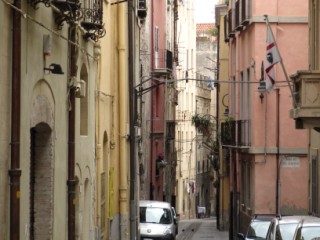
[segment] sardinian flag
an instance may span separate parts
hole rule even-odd
[[[266,90],[270,92],[271,92],[273,88],[275,83],[275,79],[274,66],[276,63],[280,62],[280,55],[277,48],[273,35],[271,28],[267,23],[267,40],[266,55],[266,59],[265,63],[266,69],[265,68],[266,74]]]

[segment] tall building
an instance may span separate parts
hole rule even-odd
[[[308,209],[311,214],[317,216],[319,215],[319,169],[319,151],[318,151],[320,143],[319,124],[319,119],[317,115],[320,106],[318,97],[319,91],[319,71],[320,67],[319,62],[319,40],[318,36],[319,34],[318,30],[319,26],[319,1],[308,1],[309,17],[309,30],[308,34],[309,38],[309,44],[305,43],[309,48],[309,67],[301,68],[296,69],[295,73],[291,75],[295,97],[290,112],[290,116],[295,122],[295,127],[298,129],[306,129],[308,132],[308,148],[309,170],[309,200]]]
[[[83,2],[75,1],[0,1],[0,24],[6,37],[1,39],[0,52],[0,60],[1,72],[5,77],[0,80],[2,84],[0,109],[2,117],[3,133],[1,139],[1,185],[0,210],[1,214],[0,233],[4,239],[74,239],[78,238],[93,239],[96,233],[95,222],[95,145],[95,107],[94,103],[98,50],[95,42],[105,35],[102,20],[102,1],[95,1],[95,8]]]
[[[217,138],[218,148],[218,153],[215,153],[213,157],[214,164],[214,168],[217,173],[217,177],[214,182],[214,186],[216,189],[216,205],[217,227],[220,230],[229,230],[229,212],[231,211],[230,206],[230,167],[228,157],[228,153],[225,148],[222,147],[222,136],[221,131],[223,125],[228,118],[229,110],[229,86],[228,82],[229,76],[229,48],[226,39],[225,33],[226,23],[225,19],[228,11],[228,6],[226,5],[224,0],[220,0],[216,7],[215,15],[216,19],[215,23],[218,31],[217,44],[217,82],[216,86],[217,90],[217,103],[216,107],[217,115],[218,134]]]
[[[229,49],[229,115],[221,128],[222,146],[228,157],[226,161],[230,162],[230,236],[236,237],[238,231],[245,231],[248,222],[253,214],[262,213],[293,214],[306,214],[308,210],[308,145],[307,130],[295,130],[295,122],[290,119],[289,110],[292,106],[293,95],[288,84],[286,72],[290,75],[298,69],[308,68],[308,41],[307,37],[308,33],[308,3],[299,1],[292,1],[289,8],[287,1],[279,0],[264,2],[229,0],[228,5],[228,13],[225,17],[226,24],[225,31],[225,39],[228,43]],[[265,78],[267,29],[265,13],[267,16],[277,45],[282,58],[282,62],[274,65],[275,86],[273,91],[265,92]]]
[[[141,27],[139,47],[139,81],[136,80],[138,120],[137,124],[138,128],[138,136],[137,140],[139,168],[140,199],[161,200],[167,201],[175,205],[175,163],[176,165],[174,144],[175,136],[175,125],[176,89],[174,61],[175,35],[175,20],[177,16],[175,12],[177,8],[177,1],[151,1],[146,4],[148,10],[146,18],[141,22]]]
[[[212,162],[213,157],[217,142],[217,128],[216,105],[216,91],[214,82],[216,79],[217,68],[216,67],[217,49],[215,32],[216,28],[214,23],[197,23],[196,26],[196,82],[195,113],[192,117],[192,122],[196,127],[196,194],[196,207],[205,207],[205,216],[215,215],[215,192],[213,186],[214,179],[216,178]]]
[[[196,216],[196,162],[196,129],[192,122],[192,117],[195,113],[196,108],[195,104],[196,92],[196,26],[192,9],[194,9],[194,1],[179,1],[178,9],[177,36],[178,56],[176,70],[177,68],[177,79],[181,79],[177,82],[178,100],[178,104],[176,110],[176,147],[177,155],[176,178],[177,198],[176,205],[177,211],[180,215],[180,218],[195,218]]]

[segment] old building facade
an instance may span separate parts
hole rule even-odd
[[[282,0],[265,3],[250,1],[229,1],[225,35],[229,46],[229,117],[221,132],[223,146],[226,150],[230,164],[230,174],[231,178],[230,189],[230,234],[235,237],[238,231],[245,231],[247,223],[252,215],[258,213],[304,214],[308,213],[308,183],[307,132],[295,129],[294,121],[290,121],[289,112],[292,101],[292,95],[288,86],[285,72],[292,73],[298,68],[308,67],[307,54],[308,39],[302,36],[307,35],[308,27],[308,8],[307,3],[298,1],[293,3],[295,7],[288,8],[288,1]],[[276,81],[275,90],[270,92],[262,91],[259,80],[265,81],[264,68],[261,63],[266,60],[266,18],[263,14],[267,14],[286,69],[282,68],[282,64],[275,65],[275,73]],[[290,47],[294,45],[300,49],[298,53]],[[296,198],[298,191],[300,197]]]
[[[2,139],[1,158],[2,183],[1,212],[3,216],[1,226],[1,235],[8,239],[37,238],[62,239],[91,238],[95,236],[95,148],[93,144],[95,137],[94,125],[95,117],[94,97],[97,72],[97,58],[95,42],[103,35],[102,16],[98,15],[95,23],[99,25],[100,33],[92,32],[89,25],[93,20],[82,15],[86,11],[95,11],[79,2],[37,1],[2,1],[0,5],[1,17],[1,25],[6,33],[0,48],[1,56],[1,71],[6,77],[1,79],[4,93],[1,103],[1,112],[5,113],[2,124],[7,130]]]

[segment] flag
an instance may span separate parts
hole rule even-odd
[[[265,72],[266,70],[266,90],[270,92],[273,88],[275,83],[275,79],[274,66],[276,63],[280,62],[280,55],[277,48],[272,32],[271,28],[267,23],[267,38],[266,43],[267,41],[266,52],[266,59],[265,63],[266,67]]]
[[[209,90],[213,90],[214,89],[213,85],[213,81],[211,77],[209,75],[207,87],[211,89]]]

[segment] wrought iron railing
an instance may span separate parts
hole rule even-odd
[[[155,52],[155,69],[162,69],[166,68],[167,69],[171,69],[172,71],[173,63],[173,55],[171,51],[167,49],[159,49],[159,50]]]
[[[228,121],[221,124],[221,141],[223,145],[235,145],[236,141],[236,121],[232,120],[230,121]]]
[[[104,36],[106,32],[104,28],[103,21],[103,7],[102,0],[97,0],[91,1],[90,7],[86,8],[81,8],[81,3],[77,0],[28,0],[28,2],[34,9],[38,9],[38,4],[43,3],[47,7],[52,7],[56,9],[55,14],[55,21],[59,29],[61,29],[65,21],[68,24],[75,24],[80,20],[81,25],[85,31],[84,38],[87,39],[91,39],[96,41],[100,38]]]
[[[250,144],[250,125],[249,127],[250,121],[248,120],[237,120],[237,146],[249,146]]]
[[[223,145],[229,145],[241,147],[244,146],[250,146],[250,121],[248,120],[230,120],[232,121],[228,121],[221,124],[221,141]]]
[[[93,8],[82,8],[81,10],[83,14],[83,19],[82,17],[81,25],[87,32],[84,37],[84,38],[88,39],[90,38],[96,41],[100,38],[104,36],[106,32],[104,28],[102,20],[103,16],[102,3],[101,1],[102,0],[98,1],[94,4]]]

